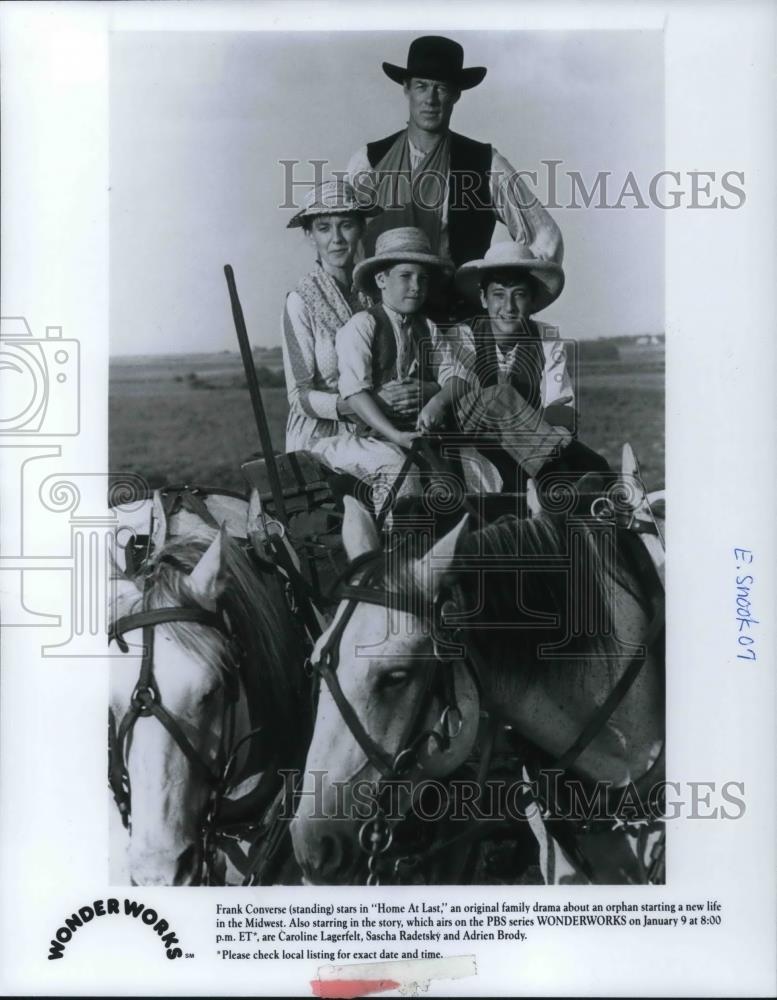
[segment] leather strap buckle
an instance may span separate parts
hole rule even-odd
[[[602,521],[615,521],[616,513],[615,505],[612,499],[606,496],[599,496],[592,501],[590,507],[591,516]]]
[[[152,685],[137,685],[132,694],[130,701],[132,706],[137,710],[140,715],[145,716],[152,714],[152,710],[151,706],[159,701],[157,692]]]

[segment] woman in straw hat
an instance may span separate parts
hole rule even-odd
[[[383,210],[360,202],[348,181],[329,180],[309,191],[301,208],[288,224],[287,228],[301,228],[316,251],[316,264],[287,296],[282,317],[282,344],[289,410],[286,432],[286,451],[315,450],[324,446],[321,442],[353,430],[353,410],[338,392],[338,371],[335,341],[336,331],[347,322],[354,312],[371,304],[369,298],[352,286],[354,262],[367,218]],[[421,387],[414,378],[392,383],[382,387],[379,394],[386,406],[401,414],[411,413]]]
[[[337,391],[338,376],[335,334],[366,301],[352,287],[354,259],[364,230],[365,218],[382,210],[360,203],[348,182],[332,180],[317,186],[307,195],[301,208],[288,224],[287,228],[301,228],[316,252],[316,264],[287,296],[282,317],[282,345],[289,409],[286,431],[286,451],[311,450],[323,439],[338,435],[348,420],[349,411]]]

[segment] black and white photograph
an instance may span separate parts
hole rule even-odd
[[[664,437],[663,212],[638,213],[663,163],[663,82],[661,33],[466,33],[462,38],[398,33],[128,35],[111,48],[111,294],[110,467],[119,490],[125,473],[149,484],[144,506],[132,505],[132,563],[117,585],[113,638],[141,631],[154,656],[111,668],[111,782],[127,835],[127,876],[137,884],[262,884],[278,880],[328,884],[664,882]],[[537,65],[560,67],[549,83]]]
[[[9,892],[2,925],[27,963],[8,973],[9,992],[75,993],[97,952],[100,990],[360,996],[424,987],[433,995],[624,994],[637,987],[612,955],[633,966],[644,994],[768,995],[774,974],[773,651],[774,536],[766,506],[775,454],[769,403],[775,198],[764,168],[775,142],[755,121],[774,107],[766,86],[777,22],[766,4],[745,3],[737,73],[720,69],[732,10],[699,3],[699,21],[671,5],[430,6],[428,13],[328,4],[38,5],[48,24],[10,3],[5,47],[4,153],[17,133],[21,153],[4,167],[2,227],[23,249],[2,259],[3,646],[2,859]],[[14,768],[29,718],[37,733],[26,779]],[[34,889],[14,930],[12,910],[25,878]],[[36,819],[22,847],[8,810]],[[31,246],[42,248],[36,285],[30,276]]]

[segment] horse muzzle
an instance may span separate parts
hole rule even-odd
[[[139,886],[175,886],[200,885],[202,880],[202,852],[197,844],[191,843],[181,851],[173,850],[134,851],[130,846],[129,860],[131,884]]]
[[[357,837],[358,829],[350,819],[328,819],[322,820],[296,817],[292,822],[290,830],[296,860],[302,870],[305,883],[311,885],[339,885],[364,884],[366,876],[365,857],[359,848]]]

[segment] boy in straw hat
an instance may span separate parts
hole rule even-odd
[[[487,459],[481,454],[476,472],[464,466],[469,482],[474,478],[493,483],[497,469],[499,484],[491,489],[523,490],[526,476],[537,477],[540,473],[606,471],[607,462],[574,439],[576,421],[573,386],[567,370],[565,350],[555,328],[531,318],[558,298],[564,286],[564,275],[560,264],[536,258],[529,248],[508,241],[491,246],[482,259],[466,263],[456,273],[457,288],[472,304],[478,303],[486,313],[457,327],[457,347],[437,373],[442,391],[427,403],[418,423],[426,430],[454,424],[458,430],[482,437]]]
[[[374,255],[358,264],[353,274],[355,286],[379,302],[372,308],[355,313],[336,335],[339,395],[359,420],[360,432],[330,454],[318,453],[334,471],[346,472],[376,484],[391,485],[404,461],[405,453],[419,433],[417,426],[422,403],[440,393],[437,377],[440,357],[451,349],[445,334],[421,314],[431,280],[444,275],[449,268],[439,256],[433,253],[426,233],[416,227],[402,227],[385,232],[378,238]],[[406,385],[411,389],[409,397],[390,407],[384,390],[388,385]],[[408,475],[399,494],[419,493],[416,479]]]

